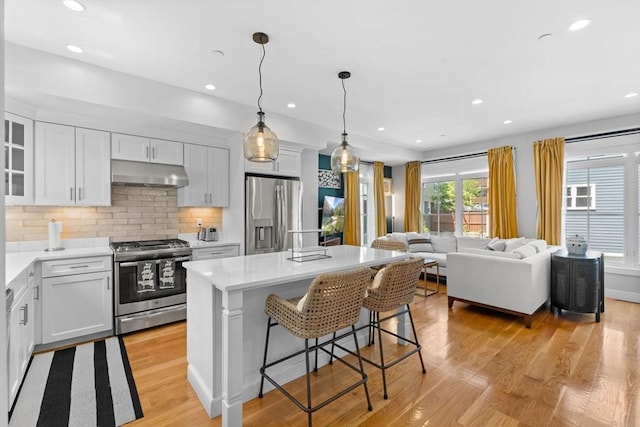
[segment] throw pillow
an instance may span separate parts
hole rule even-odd
[[[505,252],[512,252],[513,250],[518,248],[524,245],[524,241],[525,239],[524,237],[520,237],[518,238],[514,238],[506,240],[505,244],[506,244],[504,251]]]
[[[536,249],[537,253],[538,253],[542,252],[546,250],[548,246],[545,240],[535,240],[531,242],[526,245],[531,246],[532,246]]]
[[[454,236],[442,236],[444,237],[436,236],[431,236],[431,242],[433,246],[435,252],[443,253],[456,252],[457,248],[457,238]]]
[[[422,235],[417,233],[407,233],[408,247],[407,251],[412,253],[423,252],[432,252],[434,251],[430,236],[426,235]]]
[[[487,245],[487,249],[491,251],[495,251],[504,252],[506,245],[505,241],[502,239],[496,237],[496,238],[492,239]]]
[[[305,302],[306,302],[307,294],[305,294],[299,301],[296,306],[297,310],[301,312],[303,309]]]
[[[475,237],[461,236],[457,238],[457,250],[459,251],[464,248],[471,248],[486,249],[489,242],[490,244],[491,239],[480,237]]]
[[[537,253],[535,247],[527,245],[524,245],[511,251],[511,253],[518,254],[521,256],[521,259],[527,258],[527,257],[535,255]]]
[[[382,278],[383,273],[385,270],[385,268],[381,268],[376,274],[371,285],[372,290],[373,289],[377,289],[380,286]]]

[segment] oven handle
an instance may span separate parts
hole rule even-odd
[[[119,262],[121,263],[117,263],[119,267],[130,267],[137,266],[139,262]],[[187,261],[191,261],[191,256],[184,256],[186,257],[175,258],[175,261],[180,262]],[[163,259],[159,259],[155,260],[156,264],[158,264],[163,261],[161,260]]]

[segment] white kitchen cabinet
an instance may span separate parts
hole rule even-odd
[[[112,330],[113,320],[112,264],[111,257],[86,257],[42,262],[42,343],[46,344]]]
[[[109,132],[99,131],[49,123],[36,122],[35,153],[35,205],[82,206],[109,206],[111,202],[110,169],[110,155]]]
[[[33,121],[23,117],[9,113],[5,113],[4,117],[5,133],[4,142],[5,164],[5,204],[24,205],[33,203]]]
[[[192,251],[192,257],[193,261],[221,258],[234,257],[239,255],[239,245],[223,245],[201,248],[194,248]]]
[[[131,135],[112,133],[112,158],[115,159],[157,163],[179,165],[183,165],[183,160],[184,156],[183,149],[183,143],[174,141],[155,139]]]
[[[301,173],[301,152],[296,150],[280,147],[278,159],[273,162],[252,162],[245,159],[245,172],[283,176],[300,177]]]
[[[10,286],[14,291],[14,301],[12,305],[10,316],[10,329],[8,339],[8,374],[9,396],[9,407],[11,407],[19,389],[27,369],[34,347],[34,321],[33,298],[31,283],[33,275],[33,266],[30,266],[11,282]]]
[[[184,144],[184,151],[185,155],[184,162],[185,169],[189,178],[189,185],[178,189],[178,206],[196,206],[227,207],[229,203],[229,149],[210,147],[192,144]]]

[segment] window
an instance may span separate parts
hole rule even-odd
[[[609,138],[606,144],[595,142],[589,144],[581,142],[566,145],[567,157],[564,218],[563,223],[565,236],[581,235],[587,239],[589,250],[604,252],[606,264],[637,268],[640,263],[640,207],[638,183],[640,176],[637,136],[630,136],[636,140],[631,143],[616,143],[616,138]]]
[[[360,181],[360,228],[361,246],[368,246],[369,244],[368,212],[369,184],[368,182],[364,182]]]
[[[577,184],[575,185],[566,185],[566,198],[565,205],[568,210],[585,210],[587,209],[596,210],[596,184]]]
[[[455,235],[489,237],[489,227],[488,180],[487,159],[486,154],[472,158],[427,162],[422,166],[422,211],[423,231],[436,235]]]

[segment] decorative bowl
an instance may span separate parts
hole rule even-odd
[[[585,255],[587,250],[588,245],[586,239],[576,234],[576,235],[572,237],[568,237],[566,240],[566,245],[568,253],[575,255]]]

